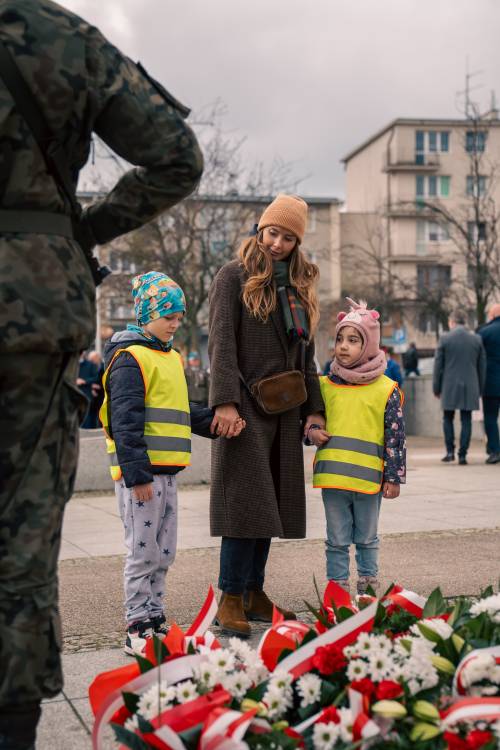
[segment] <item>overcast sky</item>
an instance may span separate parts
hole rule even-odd
[[[295,164],[296,175],[310,175],[298,188],[306,195],[344,196],[343,156],[395,117],[460,117],[460,101],[456,94],[465,87],[466,56],[471,71],[482,70],[472,81],[482,86],[472,96],[485,109],[489,108],[491,92],[496,87],[500,100],[500,2],[496,0],[174,0],[62,0],[62,4],[98,26],[111,41],[143,65],[182,101],[196,111],[219,98],[226,104],[225,127],[247,137],[244,149],[248,162],[273,160],[274,156]]]

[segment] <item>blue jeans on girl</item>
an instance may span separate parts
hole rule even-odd
[[[355,544],[358,577],[376,577],[378,572],[378,553],[379,549],[378,522],[382,493],[371,495],[340,489],[323,489],[322,493],[327,525],[326,556],[326,569],[328,580],[345,581],[349,579],[349,546]]]

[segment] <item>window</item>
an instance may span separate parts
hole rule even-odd
[[[417,266],[417,287],[419,291],[427,291],[431,289],[442,289],[448,287],[451,282],[451,266],[443,265],[430,265],[421,265]]]
[[[112,250],[109,255],[109,266],[113,272],[131,273],[130,274],[136,273],[136,265],[134,261],[131,261],[127,254],[114,250]]]
[[[417,220],[416,229],[416,254],[421,255],[425,255],[427,250],[427,245],[430,243],[441,243],[449,241],[449,233],[446,226],[436,221]]]
[[[429,154],[433,155],[439,152],[443,153],[449,151],[449,131],[436,131],[432,130],[428,131],[417,130],[415,133],[415,164],[424,164],[430,161],[435,161],[435,157],[427,158]]]
[[[431,175],[427,176],[421,175],[416,175],[416,198],[426,198],[424,197],[435,198],[439,197],[442,198],[449,197],[450,193],[450,176],[441,176]]]
[[[466,195],[470,197],[480,197],[484,195],[486,191],[486,176],[467,175],[466,180]]]
[[[109,318],[116,320],[132,320],[134,317],[131,304],[128,300],[118,297],[109,298],[108,305],[109,303]]]
[[[484,152],[486,143],[487,133],[486,131],[478,131],[473,130],[469,131],[466,131],[466,144],[465,144],[467,152]]]
[[[469,239],[473,242],[481,241],[486,240],[486,223],[482,221],[476,222],[471,221],[467,223],[467,232]]]

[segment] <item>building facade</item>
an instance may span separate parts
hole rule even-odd
[[[496,162],[500,153],[500,122],[494,110],[480,119],[396,119],[344,157],[346,173],[346,201],[341,213],[341,261],[343,290],[365,286],[391,303],[386,318],[390,326],[384,332],[400,351],[404,351],[408,341],[416,341],[419,347],[433,349],[447,309],[459,302],[471,309],[471,325],[474,321],[472,294],[467,282],[469,270],[463,232],[479,234],[486,230],[477,212],[484,210],[493,215],[495,204],[500,210],[500,179]]]

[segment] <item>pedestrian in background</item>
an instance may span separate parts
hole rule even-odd
[[[442,462],[451,462],[455,460],[454,410],[460,410],[461,427],[458,454],[459,465],[467,465],[466,455],[470,444],[472,428],[472,411],[479,409],[479,399],[484,387],[486,372],[486,356],[481,337],[467,330],[465,312],[458,310],[449,317],[450,332],[444,333],[439,342],[435,357],[433,375],[433,391],[435,396],[441,399],[443,414],[443,427],[446,450]]]
[[[392,347],[382,347],[382,351],[385,352],[386,358],[386,364],[385,375],[389,378],[397,383],[400,388],[402,387],[404,381],[404,377],[402,373],[401,368],[397,361],[393,359],[392,355],[394,351]]]
[[[219,585],[222,593],[217,619],[225,632],[245,637],[251,635],[249,620],[272,622],[273,604],[264,590],[265,571],[272,537],[301,538],[305,536],[305,494],[301,418],[307,429],[312,422],[324,426],[323,407],[314,357],[314,334],[319,318],[319,307],[316,289],[319,268],[308,261],[300,246],[306,230],[307,204],[296,196],[278,195],[260,217],[256,236],[245,239],[238,250],[238,258],[224,265],[215,278],[209,294],[210,405],[215,408],[214,426],[221,435],[231,434],[240,414],[248,426],[235,441],[216,441],[212,446],[212,479],[210,497],[210,522],[212,536],[222,536]],[[284,404],[280,414],[271,414],[263,412],[251,390],[256,381],[292,370],[303,370],[301,385],[305,384],[304,403]],[[287,574],[283,569],[280,580],[282,596],[286,595]],[[281,609],[286,619],[295,618],[294,612]]]
[[[76,382],[77,386],[84,395],[88,403],[86,415],[81,425],[82,429],[92,429],[96,427],[96,421],[95,414],[91,410],[94,392],[94,386],[98,385],[99,369],[96,363],[90,359],[89,354],[83,353],[80,357],[78,375]]]
[[[364,594],[370,586],[376,593],[378,586],[378,556],[379,552],[378,521],[382,498],[395,499],[400,495],[400,485],[406,481],[406,445],[401,392],[393,379],[384,374],[386,364],[384,352],[380,348],[380,334],[379,313],[349,299],[350,313],[340,312],[336,331],[335,357],[328,377],[319,378],[326,415],[326,429],[310,426],[307,438],[319,448],[315,457],[313,482],[314,488],[321,488],[327,523],[326,558],[327,577],[349,591],[350,544],[356,544],[357,594]]]
[[[500,303],[495,303],[490,309],[488,315],[489,322],[481,328],[478,332],[482,339],[486,354],[486,380],[483,395],[484,426],[487,438],[486,450],[488,454],[486,463],[491,464],[500,463],[500,445],[498,421],[500,402]]]
[[[194,135],[184,121],[188,111],[146,73],[101,36],[99,30],[51,0],[0,0],[0,139],[2,155],[0,233],[0,748],[33,749],[41,699],[55,697],[62,689],[60,622],[58,603],[57,563],[64,507],[72,492],[78,456],[78,427],[85,410],[85,399],[76,386],[79,356],[95,338],[95,284],[104,276],[90,250],[141,226],[188,195],[197,186],[202,170],[202,156]],[[129,164],[141,165],[124,173],[108,195],[102,196],[80,214],[75,195],[79,172],[88,159],[93,130]]]
[[[196,351],[190,351],[187,358],[187,365],[185,368],[185,373],[188,389],[189,398],[191,402],[206,405],[208,404],[208,399],[209,377],[207,371],[202,368],[200,354]]]
[[[403,363],[405,370],[405,377],[408,378],[411,374],[415,374],[416,376],[420,376],[419,366],[419,357],[415,342],[411,342],[407,351],[403,355]]]

